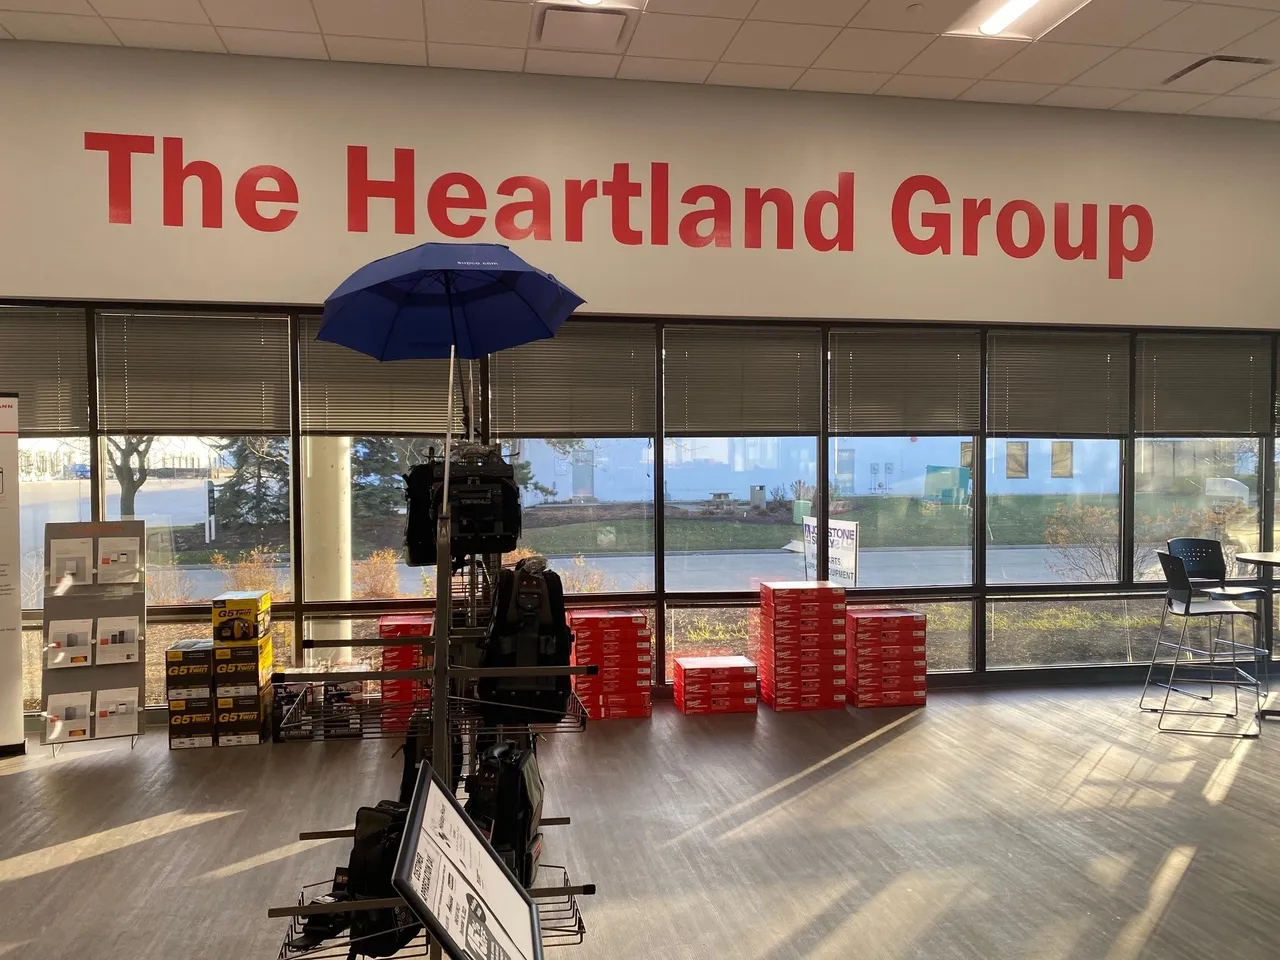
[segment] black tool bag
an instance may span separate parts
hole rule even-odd
[[[411,800],[422,762],[431,762],[432,752],[432,722],[430,711],[415,710],[410,717],[405,741],[402,747],[403,761],[399,800],[401,804],[409,804]],[[464,761],[463,740],[460,733],[451,733],[451,791],[456,794],[461,781],[461,773]]]
[[[563,589],[560,577],[539,561],[522,560],[512,569],[503,569],[498,577],[489,635],[483,643],[481,666],[487,668],[526,667],[569,667],[573,637],[566,623]],[[572,694],[569,674],[554,676],[483,677],[479,683],[479,710],[487,724],[554,723],[564,718]]]
[[[532,886],[536,875],[542,848],[542,837],[539,831],[544,791],[535,751],[519,749],[513,741],[505,741],[491,747],[481,755],[476,772],[467,779],[468,800],[464,809],[525,888]]]
[[[373,910],[359,910],[359,901],[398,897],[392,883],[394,867],[407,820],[407,806],[391,801],[380,801],[376,807],[362,807],[357,811],[354,842],[347,873],[347,890],[352,906],[350,929],[351,946],[348,960],[358,957],[380,958],[392,956],[412,941],[422,929],[421,924],[407,906]]]
[[[513,465],[503,460],[499,452],[492,448],[472,448],[454,459],[450,473],[451,530],[453,561],[458,562],[464,557],[510,552],[517,547],[521,531],[521,502]],[[437,563],[436,531],[443,503],[444,460],[432,460],[411,468],[405,477],[408,520],[406,534],[407,562],[411,567]]]

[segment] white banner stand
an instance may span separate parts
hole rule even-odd
[[[0,757],[25,754],[22,687],[23,681],[21,563],[18,467],[18,398],[16,394],[0,392]]]

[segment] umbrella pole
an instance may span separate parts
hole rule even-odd
[[[451,347],[449,375],[449,390],[442,503],[437,530],[437,598],[434,625],[434,666],[432,690],[432,765],[448,788],[452,791],[450,739],[448,725],[449,695],[450,630],[452,621],[451,600],[451,518],[449,488],[450,484],[454,378],[457,347]]]

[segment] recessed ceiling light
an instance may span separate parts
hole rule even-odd
[[[1024,40],[1037,40],[1084,7],[1090,0],[978,0],[946,33],[955,35]]]
[[[603,1],[601,0],[578,0],[579,4],[591,6],[598,5]]]

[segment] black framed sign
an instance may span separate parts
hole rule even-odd
[[[428,763],[422,763],[393,876],[393,886],[452,960],[543,960],[538,907],[478,830]]]

